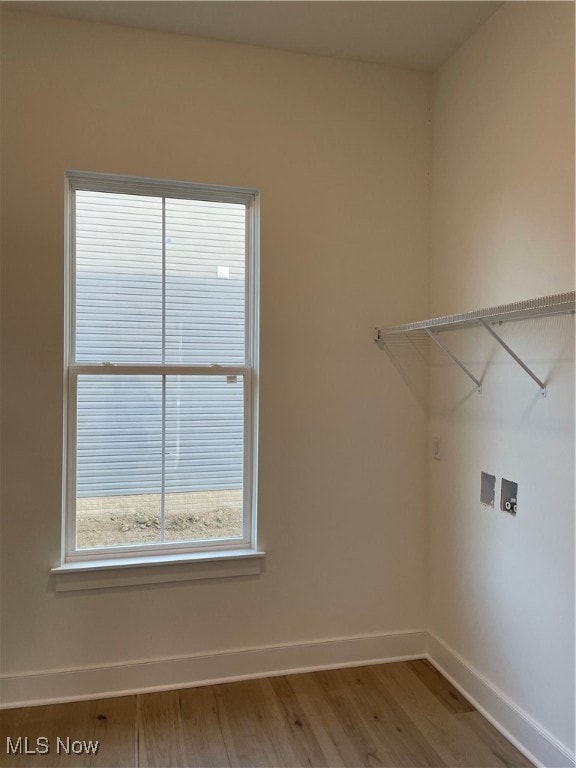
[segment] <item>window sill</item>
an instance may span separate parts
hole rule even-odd
[[[204,579],[234,577],[260,574],[265,553],[258,550],[242,549],[238,550],[203,552],[180,554],[70,562],[50,569],[55,579],[55,590],[60,591],[85,590]]]

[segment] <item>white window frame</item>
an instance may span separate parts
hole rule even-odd
[[[66,299],[65,303],[64,404],[64,428],[62,562],[53,572],[88,571],[98,566],[109,569],[123,566],[181,564],[188,561],[202,562],[205,573],[207,560],[222,561],[235,556],[240,559],[264,555],[257,550],[256,510],[257,502],[258,371],[259,331],[259,195],[258,190],[86,172],[67,171],[65,213],[66,218],[65,257]],[[246,209],[245,365],[131,364],[87,364],[75,362],[75,196],[77,191],[90,191],[147,195],[161,197],[244,204]],[[104,375],[148,374],[166,377],[170,375],[192,375],[237,376],[244,379],[244,442],[243,525],[241,538],[80,549],[76,549],[76,453],[77,419],[76,397],[78,376],[83,374]],[[223,576],[222,568],[214,568],[214,576]],[[163,577],[143,581],[167,581],[172,579]],[[204,578],[208,576],[190,576],[190,578]]]

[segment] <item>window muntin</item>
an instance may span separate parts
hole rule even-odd
[[[65,556],[67,560],[138,554],[255,547],[253,527],[256,391],[255,362],[257,319],[256,293],[256,192],[249,190],[204,187],[88,174],[70,174],[70,278],[68,394],[68,467]]]

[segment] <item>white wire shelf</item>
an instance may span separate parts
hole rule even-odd
[[[576,313],[576,291],[561,293],[459,314],[439,317],[386,328],[374,328],[374,341],[385,345],[387,341],[416,332],[424,333],[454,361],[475,384],[478,392],[482,392],[482,384],[447,347],[438,337],[441,332],[476,327],[483,327],[539,386],[542,397],[546,396],[546,386],[494,330],[493,326],[500,325],[505,322],[547,317],[561,314]]]

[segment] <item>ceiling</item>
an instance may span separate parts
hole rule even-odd
[[[63,2],[3,2],[3,6],[16,10],[150,29],[311,54],[348,58],[425,71],[434,71],[453,53],[501,6],[503,2],[450,0],[445,2],[401,0],[340,0],[336,2],[329,0],[296,0],[288,3],[283,0],[240,0],[224,2],[217,0],[165,0],[159,1],[125,0],[102,0],[98,2],[78,0]]]

